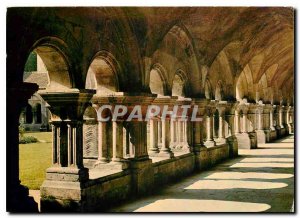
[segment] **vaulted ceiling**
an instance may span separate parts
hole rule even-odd
[[[75,8],[33,8],[8,10],[8,24],[18,25],[18,16],[22,18],[22,22],[26,22],[27,30],[34,25],[39,27],[38,32],[48,28],[50,22],[52,28],[64,28],[69,30],[77,43],[83,48],[83,55],[89,61],[98,49],[114,50],[115,59],[124,59],[122,64],[129,69],[127,73],[145,71],[145,58],[152,58],[156,55],[158,50],[163,50],[164,56],[171,55],[172,49],[161,49],[165,46],[176,47],[181,43],[182,51],[195,57],[196,66],[191,68],[201,70],[205,65],[209,74],[215,74],[219,76],[231,74],[230,79],[234,88],[239,78],[245,71],[250,72],[254,89],[264,82],[264,86],[282,90],[287,96],[291,96],[293,92],[294,76],[294,8],[282,7],[155,7],[110,7],[106,8],[102,7],[91,8],[83,7]],[[112,43],[99,46],[95,41],[104,41],[109,38]],[[178,44],[166,39],[170,34],[177,38]],[[82,67],[87,73],[90,62],[86,61]],[[148,72],[143,72],[144,76],[140,76],[135,79],[141,82]],[[188,75],[191,79],[198,82],[196,75]],[[88,50],[96,49],[88,54]],[[80,37],[85,39],[80,42]]]

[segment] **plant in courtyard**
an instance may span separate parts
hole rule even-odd
[[[19,144],[22,144],[35,143],[38,141],[37,138],[36,138],[32,136],[22,136],[24,137],[20,137],[19,140]]]
[[[20,125],[19,128],[19,139],[24,137],[25,129],[26,128],[22,125]]]

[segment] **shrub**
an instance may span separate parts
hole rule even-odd
[[[25,129],[23,125],[20,125],[19,128],[19,138],[23,138],[24,137]]]
[[[36,138],[32,136],[22,136],[24,137],[20,137],[19,140],[19,144],[23,144],[34,143],[38,142],[37,138]]]

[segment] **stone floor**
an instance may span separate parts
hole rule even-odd
[[[178,183],[166,187],[161,191],[155,195],[127,203],[116,208],[111,209],[110,212],[290,212],[293,206],[294,192],[294,137],[290,136],[272,143],[259,145],[258,149],[250,150],[239,150],[239,157],[233,160],[227,161],[207,171],[201,172],[187,178]]]

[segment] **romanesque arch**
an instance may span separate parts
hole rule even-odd
[[[119,82],[122,82],[121,71],[119,64],[111,53],[104,51],[102,51],[97,53],[95,57],[93,59],[88,70],[87,76],[86,79],[86,88],[89,89],[95,89],[97,95],[110,95],[114,93],[119,91],[119,86],[120,88]]]
[[[182,70],[178,70],[175,75],[173,80],[172,89],[172,95],[175,96],[184,97],[188,95],[187,86],[188,80],[186,75]]]
[[[166,77],[167,73],[163,66],[159,64],[154,64],[150,72],[150,81],[149,85],[150,89],[153,94],[164,95],[168,95],[170,91],[169,90],[168,83]]]

